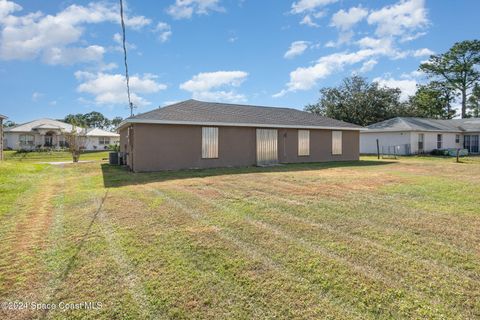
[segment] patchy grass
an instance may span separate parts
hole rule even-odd
[[[59,166],[40,165],[29,162],[7,161],[0,165],[0,220],[0,300],[52,303],[89,301],[102,303],[102,308],[91,310],[52,310],[47,312],[0,310],[0,318],[97,319],[179,318],[202,319],[299,318],[366,319],[415,318],[438,319],[471,319],[480,317],[480,215],[478,199],[480,192],[480,158],[465,158],[459,165],[451,158],[440,159],[415,157],[386,162],[369,157],[357,162],[288,165],[271,168],[211,169],[144,174],[134,174],[117,167],[96,163]]]

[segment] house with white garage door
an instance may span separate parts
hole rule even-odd
[[[360,138],[360,152],[363,154],[377,154],[377,139],[380,153],[394,153],[402,155],[429,153],[435,150],[439,150],[456,149],[460,148],[468,150],[470,154],[479,154],[479,148],[480,124],[480,118],[473,118],[444,120],[409,117],[397,117],[385,121],[373,124],[367,127],[367,130],[361,131]]]

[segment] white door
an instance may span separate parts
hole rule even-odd
[[[278,134],[276,129],[257,129],[256,132],[257,159],[257,165],[270,165],[278,163]]]

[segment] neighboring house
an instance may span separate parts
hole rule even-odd
[[[119,126],[121,151],[124,157],[124,162],[135,172],[194,168],[233,167],[259,165],[269,165],[279,163],[291,163],[359,160],[359,131],[363,128],[352,124],[293,109],[204,102],[192,100],[182,102],[161,108],[126,119]]]
[[[9,128],[5,128],[5,134],[6,148],[14,150],[32,150],[44,148],[48,148],[59,149],[67,147],[64,134],[73,131],[74,127],[67,123],[60,121],[46,118],[32,121]],[[96,128],[85,128],[75,127],[78,134],[86,137],[84,148],[86,150],[102,150],[107,149],[110,144],[119,144],[119,134],[110,132]]]
[[[377,138],[378,140],[381,153],[391,153],[394,148],[396,154],[415,154],[428,153],[436,149],[450,149],[465,148],[472,154],[479,154],[480,118],[474,118],[442,120],[407,117],[397,117],[368,126],[366,130],[362,131],[360,137],[360,152],[364,154],[377,154]]]
[[[7,117],[3,115],[0,114],[0,161],[3,160],[3,155],[4,143],[3,126],[3,120],[7,119]]]

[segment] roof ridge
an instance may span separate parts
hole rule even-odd
[[[408,128],[413,130],[413,126],[412,128],[411,123],[408,122],[408,120],[407,122],[405,118],[416,118],[414,117],[397,117],[400,121],[408,127]]]
[[[163,106],[158,106],[157,108],[153,109],[152,110],[137,114],[127,118],[125,119],[133,118],[144,115],[151,113],[152,113],[161,109],[174,106],[179,104],[184,103],[188,101],[197,101],[193,99],[189,99],[187,100],[181,101],[168,105],[161,107]]]
[[[203,101],[194,99],[190,99],[183,102],[192,101],[203,103],[213,104],[226,105],[235,106],[246,107],[255,108],[282,109],[292,110],[301,112],[305,112],[305,111],[293,108],[287,107],[272,106],[256,105],[252,105],[236,103],[217,102]]]

